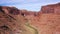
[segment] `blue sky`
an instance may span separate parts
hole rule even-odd
[[[60,2],[60,0],[0,0],[0,6],[14,6],[20,9],[25,9],[35,11],[39,11],[41,7],[41,6],[50,4],[54,4]]]

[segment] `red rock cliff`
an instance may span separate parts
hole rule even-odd
[[[12,33],[12,34],[28,34],[29,33],[29,34],[33,34],[33,33],[31,33],[29,30],[27,30],[27,28],[24,26],[27,22],[38,31],[38,34],[60,34],[60,3],[57,4],[51,4],[51,5],[42,6],[41,11],[38,12],[28,11],[28,10],[20,10],[14,7],[0,6],[0,29],[2,33],[1,34],[4,32],[5,32],[5,34],[11,34]],[[21,30],[25,30],[26,32],[28,32],[28,33],[25,33],[24,31],[23,32],[21,32]],[[7,29],[7,30],[4,30]],[[2,32],[2,31],[4,31]],[[24,32],[24,33],[23,32]]]

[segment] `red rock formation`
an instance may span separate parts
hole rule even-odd
[[[43,6],[42,5],[41,11],[37,12],[30,11],[26,10],[20,10],[14,7],[0,6],[0,33],[3,34],[26,34],[25,32],[23,33],[24,32],[21,33],[21,30],[24,30],[30,34],[33,34],[28,30],[27,29],[24,25],[28,22],[30,25],[36,29],[37,29],[38,33],[39,34],[60,34],[60,3],[56,4],[54,4]],[[6,33],[4,33],[4,32],[5,32]]]
[[[39,32],[39,34],[60,34],[60,29],[59,29],[60,28],[59,26],[60,26],[60,23],[59,22],[60,22],[60,3],[57,4],[52,4],[52,5],[42,6],[42,8],[41,8],[41,12],[39,12],[39,17],[36,18],[34,21],[31,21],[31,24],[32,24],[37,27],[36,28],[38,28],[38,32]],[[38,19],[37,18],[38,18]],[[37,19],[37,20],[36,19]],[[35,21],[36,20],[36,21]]]
[[[60,3],[56,4],[55,4],[44,6],[42,6],[42,10],[41,8],[42,13],[53,13],[60,14]]]

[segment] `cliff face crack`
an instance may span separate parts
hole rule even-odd
[[[0,12],[6,13],[2,10],[2,9],[1,5],[0,7]]]
[[[8,30],[9,28],[10,27],[4,25],[0,27],[0,28],[4,30]]]
[[[1,33],[6,34],[13,34],[11,30],[8,26],[4,25],[2,26],[0,26],[0,34],[3,34]]]
[[[15,20],[17,20],[15,18],[9,15],[8,14],[9,17]]]

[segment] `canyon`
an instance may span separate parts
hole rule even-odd
[[[56,3],[58,4],[52,4],[44,6],[43,6],[40,8],[42,9],[37,12],[25,10],[22,10],[18,9],[15,7],[1,6],[0,7],[0,33],[3,34],[60,34],[60,3]],[[26,25],[27,25],[27,26],[26,27]]]

